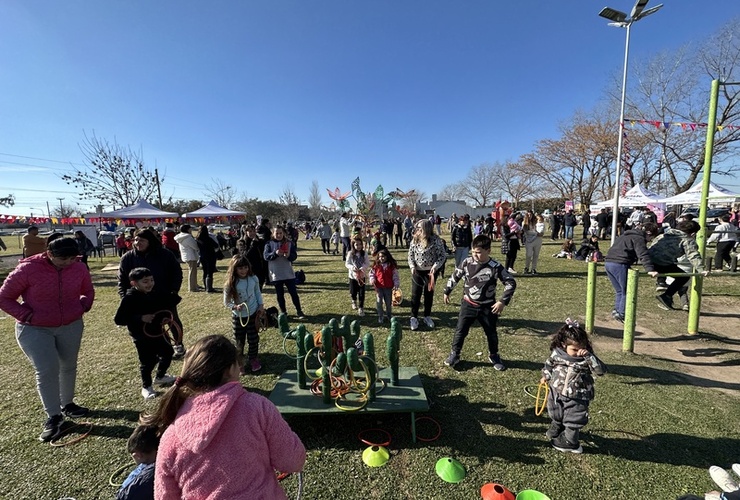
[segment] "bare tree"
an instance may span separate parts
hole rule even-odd
[[[294,221],[298,218],[300,207],[299,208],[300,200],[295,193],[295,192],[291,184],[287,183],[284,187],[278,199],[279,203],[283,205],[283,214],[285,219]]]
[[[626,104],[626,118],[639,124],[634,128],[626,130],[628,140],[634,142],[632,137],[646,136],[648,140],[641,144],[643,162],[638,174],[649,187],[660,190],[665,186],[668,194],[684,191],[694,184],[702,172],[704,166],[709,87],[707,77],[725,82],[737,82],[740,78],[740,18],[735,18],[726,24],[702,46],[686,46],[675,52],[659,54],[648,61],[635,64],[632,69],[638,83],[637,88],[629,92]],[[723,127],[740,121],[740,85],[722,85],[716,125],[719,129],[715,136],[712,174],[731,175],[740,169],[736,164],[722,161],[737,153],[740,142],[740,131],[734,127]],[[613,102],[619,102],[621,83],[614,83],[609,92]],[[629,151],[632,156],[634,146],[630,143]]]
[[[318,181],[313,180],[310,188],[308,202],[309,211],[312,218],[318,218],[321,214],[322,196]]]
[[[538,141],[534,152],[523,155],[519,162],[519,169],[550,186],[564,199],[577,199],[588,206],[593,200],[594,195],[606,186],[607,190],[612,186],[611,169],[616,155],[617,125],[608,121],[604,113],[596,111],[589,114],[576,113],[570,122],[560,126],[562,137],[556,140],[546,139]]]
[[[458,200],[464,198],[464,194],[462,192],[463,183],[456,183],[445,185],[438,193],[438,199],[442,200],[453,201]]]
[[[487,207],[493,204],[501,192],[501,186],[498,181],[500,177],[497,173],[504,167],[498,162],[494,163],[484,163],[471,168],[465,180],[459,184],[460,192],[465,198],[469,200],[477,207]]]
[[[60,206],[51,209],[51,213],[53,217],[60,218],[66,218],[75,217],[81,215],[79,207],[74,205],[62,204],[60,202]]]
[[[14,195],[10,194],[6,197],[0,197],[0,206],[4,206],[9,207],[14,205],[15,204],[15,200]]]
[[[157,191],[158,183],[165,179],[158,179],[158,175],[145,167],[141,152],[135,152],[129,148],[118,145],[115,140],[111,143],[105,140],[99,139],[93,134],[89,138],[86,134],[80,148],[85,158],[85,165],[83,169],[74,168],[73,174],[67,174],[60,176],[64,181],[78,189],[82,199],[106,202],[115,205],[129,206],[142,199],[148,199]]]
[[[211,183],[205,186],[206,188],[205,194],[221,206],[227,208],[231,208],[238,195],[234,187],[217,178],[211,178]]]
[[[507,161],[504,166],[496,171],[497,182],[502,188],[503,194],[507,194],[515,208],[520,202],[526,199],[531,198],[537,193],[539,187],[542,182],[538,177],[527,175],[516,162]]]

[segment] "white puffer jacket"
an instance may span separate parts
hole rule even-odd
[[[184,262],[193,261],[197,261],[200,256],[199,248],[195,239],[191,234],[179,232],[175,237],[175,240],[178,244],[180,249],[181,259]]]

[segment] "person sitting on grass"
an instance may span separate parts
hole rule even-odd
[[[580,431],[588,422],[588,409],[590,401],[594,399],[594,383],[593,374],[602,375],[606,372],[606,367],[594,353],[586,332],[578,323],[568,318],[563,326],[552,336],[550,345],[551,353],[542,371],[543,375],[540,382],[549,384],[547,404],[548,413],[552,421],[546,433],[553,447],[559,451],[580,454],[583,450],[579,442]]]
[[[576,260],[584,261],[589,259],[593,252],[598,252],[599,248],[598,237],[595,235],[591,235],[590,237],[583,240],[580,247],[574,256]]]
[[[174,354],[173,348],[162,331],[163,321],[168,317],[172,317],[172,310],[182,299],[177,295],[154,291],[155,281],[149,268],[139,267],[134,269],[128,274],[131,286],[122,299],[114,318],[115,324],[127,327],[138,354],[142,384],[141,394],[145,400],[157,397],[151,383],[162,385],[171,384],[176,378],[166,373],[170,365]],[[157,367],[156,378],[152,380],[152,370]]]
[[[498,262],[490,258],[491,240],[487,235],[477,235],[472,242],[471,256],[466,258],[455,268],[444,289],[444,304],[450,304],[449,295],[457,282],[464,278],[464,288],[456,330],[452,342],[452,351],[443,364],[452,367],[459,363],[464,341],[474,321],[479,321],[488,340],[489,360],[497,371],[505,370],[505,366],[500,358],[496,326],[499,315],[512,298],[516,287],[516,281],[506,268]],[[497,300],[495,293],[498,280],[505,284],[501,299]]]
[[[576,251],[576,247],[572,239],[566,239],[562,245],[560,251],[552,256],[558,258],[563,258],[572,259],[574,254]]]
[[[137,466],[124,481],[116,494],[116,500],[154,500],[154,488],[155,462],[160,439],[154,426],[139,425],[134,430],[127,442],[127,449]]]
[[[723,492],[714,490],[709,492],[702,496],[698,496],[691,494],[681,496],[676,500],[740,500],[740,486],[737,480],[727,471],[721,467],[712,465],[709,469],[709,474],[712,479]],[[733,472],[740,477],[740,463],[733,463],[732,468]]]

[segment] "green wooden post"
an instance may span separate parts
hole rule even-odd
[[[331,383],[329,366],[333,360],[332,353],[332,329],[329,325],[322,327],[322,348],[323,362],[325,367],[322,371],[322,391],[323,401],[326,405],[332,403],[331,396]]]
[[[399,385],[399,355],[401,338],[402,336],[400,324],[394,316],[391,321],[391,332],[387,339],[386,348],[387,357],[389,361],[391,370],[391,384],[395,386]]]
[[[371,385],[368,394],[368,401],[371,402],[376,399],[376,390],[377,368],[375,354],[374,339],[371,333],[367,332],[363,337],[364,357],[368,358],[370,362],[364,364],[367,368],[367,383]]]
[[[706,256],[706,223],[707,201],[710,186],[714,139],[716,128],[716,120],[720,80],[713,80],[711,86],[709,109],[707,124],[707,133],[705,147],[705,155],[703,171],[702,192],[699,214],[699,221],[702,227],[696,237],[697,245],[702,256]],[[687,332],[692,335],[698,333],[701,304],[702,276],[694,276],[692,280],[689,316]]]
[[[305,343],[306,331],[305,326],[302,324],[298,326],[296,333],[297,355],[296,361],[297,377],[297,384],[300,389],[306,389],[306,375],[304,367],[304,362],[306,354],[306,348]]]
[[[588,262],[587,294],[586,295],[586,310],[585,327],[586,331],[589,335],[593,333],[594,329],[595,304],[596,288],[597,262]]]
[[[631,353],[634,349],[634,332],[635,328],[638,282],[638,278],[639,274],[637,270],[633,269],[628,269],[628,275],[626,293],[625,314],[623,336],[623,342],[622,351]]]

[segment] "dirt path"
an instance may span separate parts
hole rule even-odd
[[[715,388],[740,398],[740,315],[737,297],[704,297],[702,301],[702,313],[700,319],[700,333],[696,335],[685,334],[685,329],[678,334],[668,337],[659,335],[642,324],[651,322],[638,320],[635,335],[634,352],[639,355],[671,362],[674,366],[675,373],[687,379],[694,385]],[[609,332],[604,335],[598,335],[598,345],[617,351],[622,350],[621,325],[610,319],[596,318],[595,327],[596,331]],[[614,330],[619,330],[615,336]]]

